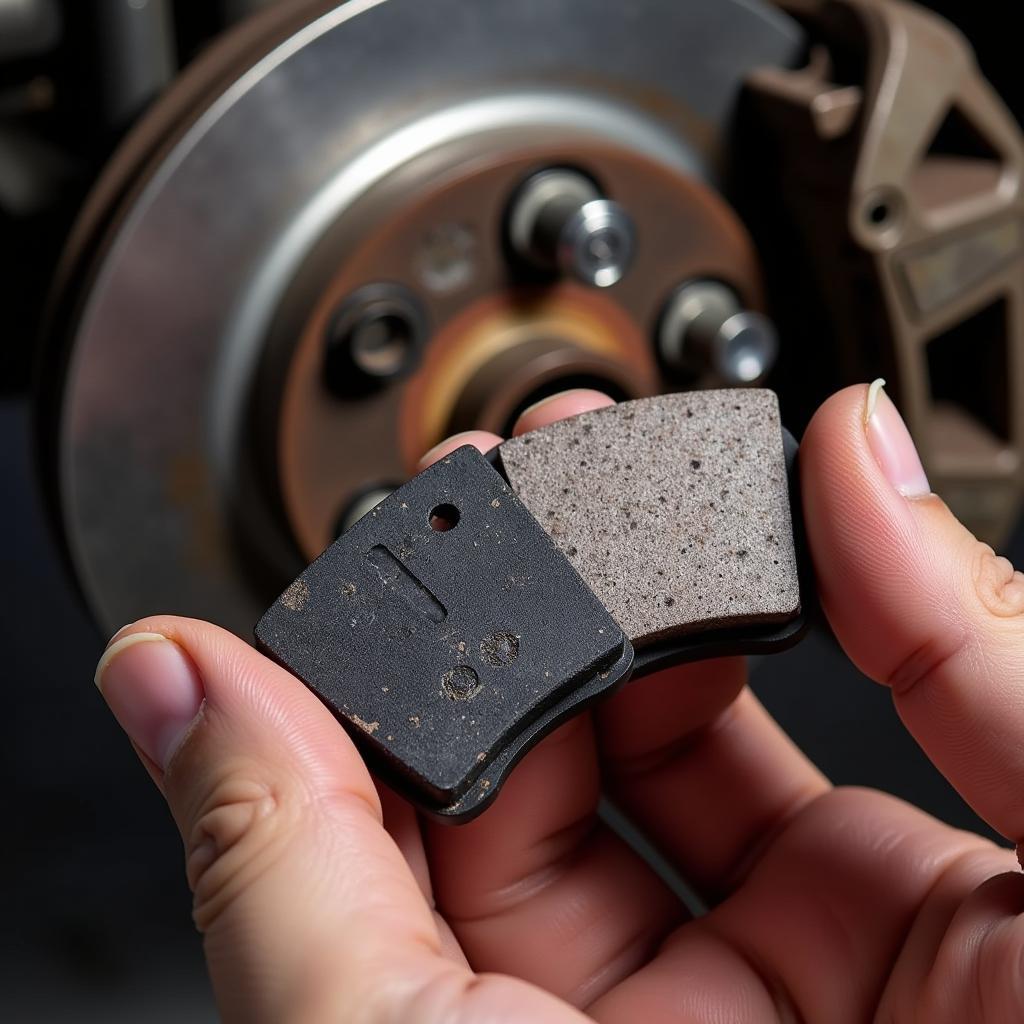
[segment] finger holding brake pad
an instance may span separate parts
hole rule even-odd
[[[628,679],[678,661],[781,649],[799,639],[805,624],[807,577],[799,571],[800,544],[790,501],[796,445],[781,427],[776,396],[770,391],[745,389],[667,395],[598,409],[505,442],[486,457],[468,446],[451,453],[398,489],[344,534],[282,594],[256,627],[258,645],[302,679],[346,725],[373,768],[427,812],[448,820],[469,820],[490,802],[515,762],[549,731]]]

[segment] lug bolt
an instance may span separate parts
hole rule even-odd
[[[342,397],[351,397],[371,391],[390,381],[409,374],[418,364],[427,333],[425,313],[413,294],[399,285],[387,283],[365,285],[346,298],[332,319],[328,328],[324,367],[325,382],[333,392]]]
[[[514,199],[509,219],[509,240],[514,253],[537,269],[573,277],[586,284],[602,288],[611,286],[621,279],[631,263],[634,245],[634,228],[629,215],[621,205],[602,196],[593,182],[583,174],[569,169],[552,169],[535,174],[521,188]]]
[[[737,296],[730,288],[716,281],[692,281],[675,292],[664,310],[658,331],[658,347],[661,358],[670,369],[684,376],[699,376],[709,372],[727,384],[751,384],[763,378],[773,366],[778,354],[778,339],[773,323],[762,314],[743,309]]]

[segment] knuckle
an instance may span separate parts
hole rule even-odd
[[[284,789],[261,780],[259,772],[239,764],[226,772],[211,785],[201,802],[186,841],[186,872],[194,896],[193,917],[199,930],[204,933],[240,893],[244,891],[277,860],[293,833],[301,811],[297,800]]]
[[[955,629],[930,635],[923,643],[909,652],[885,675],[883,682],[898,696],[905,696],[912,690],[931,680],[937,679],[958,663],[961,658],[970,654],[966,633]]]
[[[997,555],[990,546],[975,540],[971,559],[973,589],[984,608],[991,614],[1000,618],[1014,618],[1024,614],[1024,574],[1015,571],[1013,565],[1005,558]]]

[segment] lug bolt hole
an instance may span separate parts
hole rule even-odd
[[[427,335],[426,316],[418,300],[406,289],[398,285],[379,283],[364,286],[347,298],[332,319],[327,332],[324,369],[325,383],[337,397],[350,398],[374,392],[388,383],[408,375],[416,370]]]
[[[386,313],[368,317],[354,326],[349,341],[353,360],[358,368],[368,375],[379,377],[391,377],[401,372],[408,358],[410,348],[414,343],[414,331],[408,320],[400,315]]]

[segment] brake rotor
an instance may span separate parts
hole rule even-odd
[[[406,477],[420,453],[453,429],[504,429],[524,405],[566,385],[586,383],[632,398],[680,386],[655,353],[659,316],[678,287],[696,278],[721,281],[751,310],[763,301],[752,242],[720,192],[731,116],[742,82],[754,67],[796,65],[803,44],[800,30],[779,12],[750,0],[652,0],[600,8],[581,0],[465,3],[461,0],[352,0],[326,12],[322,2],[293,4],[220,45],[133,133],[74,236],[77,265],[62,284],[62,356],[46,382],[58,410],[52,462],[67,546],[87,599],[107,628],[158,609],[208,617],[247,636],[262,606],[368,502]],[[635,237],[628,273],[598,288],[519,263],[509,251],[508,212],[527,181],[550,167],[566,170],[591,184],[604,216],[627,210]]]

